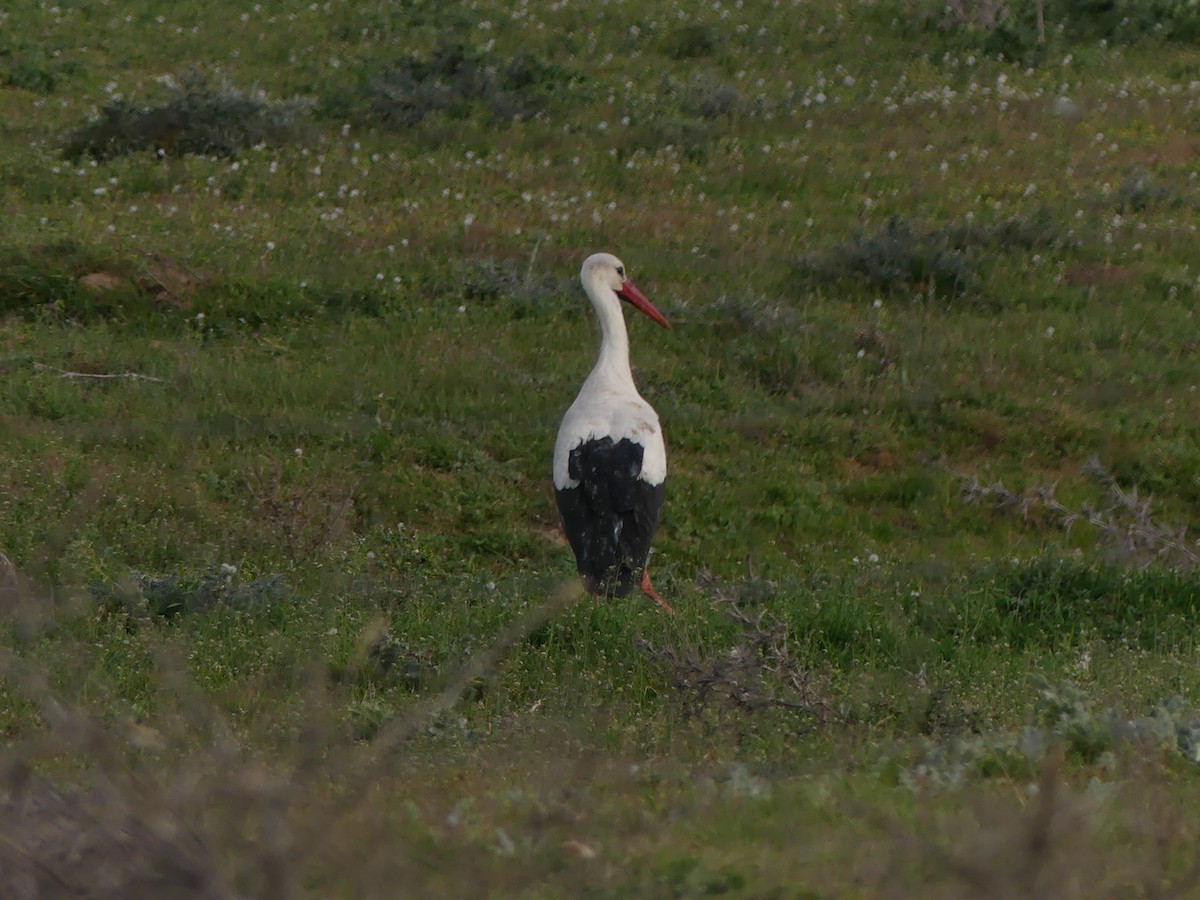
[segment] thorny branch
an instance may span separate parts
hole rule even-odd
[[[724,614],[740,627],[740,640],[734,648],[722,655],[703,656],[693,648],[680,649],[669,645],[656,650],[643,637],[636,640],[637,647],[666,668],[674,686],[682,696],[686,712],[692,716],[714,703],[752,712],[768,708],[778,708],[811,715],[822,725],[831,717],[832,711],[813,672],[796,659],[791,649],[787,625],[764,608],[752,613],[743,608],[736,594],[727,591],[709,576],[706,580]]]
[[[964,501],[968,503],[989,503],[1001,509],[1017,511],[1027,520],[1035,509],[1042,508],[1057,520],[1059,525],[1067,532],[1080,521],[1096,528],[1108,560],[1119,564],[1144,567],[1155,561],[1190,569],[1200,565],[1196,542],[1187,538],[1185,525],[1163,525],[1152,518],[1152,499],[1140,497],[1136,487],[1125,490],[1095,456],[1080,467],[1083,474],[1091,476],[1107,490],[1107,497],[1103,507],[1084,502],[1075,510],[1056,499],[1056,484],[1033,487],[1021,493],[1012,491],[1000,482],[985,486],[975,475],[961,475]]]

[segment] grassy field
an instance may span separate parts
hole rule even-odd
[[[1200,18],[1187,3],[1047,0],[1043,40],[1031,4],[941,3],[932,0],[508,3],[216,1],[186,9],[158,0],[10,4],[0,15],[0,729],[0,894],[17,897],[743,896],[748,897],[1168,897],[1200,894],[1200,655],[1199,648],[1200,407],[1195,249],[1200,212]],[[675,329],[630,320],[635,378],[664,421],[671,474],[652,568],[672,618],[641,597],[599,605],[579,597],[569,550],[558,533],[549,469],[556,424],[593,363],[598,334],[576,277],[583,257],[614,251]],[[5,555],[20,582],[6,594]]]

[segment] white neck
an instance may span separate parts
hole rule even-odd
[[[589,379],[599,378],[611,383],[615,382],[633,388],[634,384],[629,359],[629,345],[626,325],[618,296],[611,288],[589,281],[584,287],[595,309],[601,325],[602,338],[599,356]]]

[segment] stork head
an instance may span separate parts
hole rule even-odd
[[[667,328],[671,328],[669,321],[628,277],[623,262],[613,255],[606,252],[590,255],[584,262],[580,274],[581,281],[588,294],[596,303],[599,296],[612,295],[629,303],[657,323]]]

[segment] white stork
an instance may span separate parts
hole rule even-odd
[[[563,529],[576,556],[578,570],[588,590],[596,596],[626,596],[639,581],[641,590],[667,611],[673,611],[652,587],[646,566],[652,537],[658,526],[664,495],[666,468],[665,444],[656,412],[637,392],[630,369],[628,335],[620,303],[623,299],[664,327],[671,328],[667,319],[627,277],[623,263],[610,253],[590,255],[583,263],[580,279],[601,323],[602,339],[598,361],[562,420],[554,450],[553,476]]]

